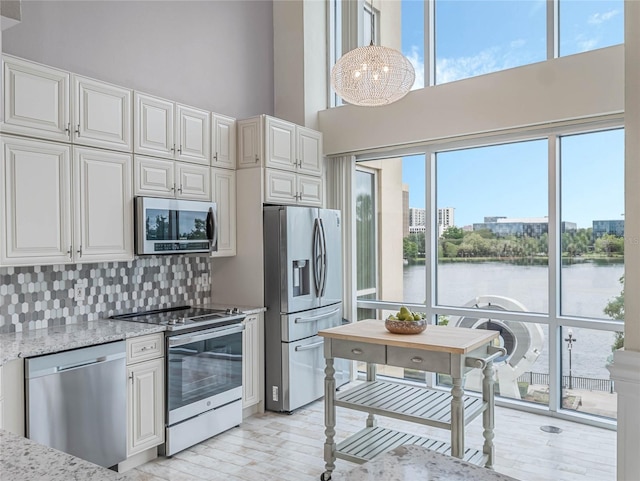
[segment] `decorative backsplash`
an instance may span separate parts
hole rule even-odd
[[[208,256],[179,255],[173,256],[141,257],[129,262],[111,262],[92,264],[61,265],[0,268],[0,334],[100,319],[119,313],[196,303],[203,304],[211,302],[210,271],[210,261]],[[74,288],[78,285],[84,286],[84,300],[74,301]]]

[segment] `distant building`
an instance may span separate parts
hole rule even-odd
[[[592,220],[592,234],[594,239],[597,239],[607,234],[623,237],[624,235],[624,220]]]
[[[426,214],[425,209],[417,208],[409,208],[409,227],[421,226],[425,226],[425,222]]]
[[[499,237],[515,236],[516,237],[533,237],[538,238],[548,233],[548,218],[510,218],[497,216],[495,217],[485,217],[485,222],[481,223],[473,223],[473,231],[488,230]],[[570,222],[561,222],[561,233],[570,232],[574,232],[578,229],[576,223]]]
[[[409,229],[410,234],[423,233],[427,232],[426,231],[426,226],[422,225],[420,226],[410,226]]]
[[[409,234],[410,219],[409,218],[409,184],[402,184],[402,205],[403,211],[402,209],[403,221],[403,237],[407,237]]]
[[[438,226],[442,226],[445,229],[451,226],[455,226],[454,217],[454,212],[455,208],[451,207],[445,207],[443,208],[438,208]]]

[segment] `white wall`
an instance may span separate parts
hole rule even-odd
[[[624,111],[624,46],[616,46],[584,53],[413,91],[399,101],[388,106],[371,108],[348,105],[319,112],[320,129],[324,134],[325,155],[337,154],[472,134],[620,112]]]
[[[73,72],[239,118],[243,118],[262,113],[273,114],[273,35],[272,4],[271,0],[239,1],[64,1],[22,1],[22,22],[3,33],[2,48],[4,52]]]

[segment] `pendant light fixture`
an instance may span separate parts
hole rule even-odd
[[[415,79],[415,71],[409,60],[399,51],[391,48],[374,45],[374,17],[372,4],[371,23],[371,40],[370,45],[357,48],[348,52],[337,61],[331,71],[331,82],[334,89],[343,100],[351,104],[362,106],[380,106],[392,103],[402,98],[410,91]]]

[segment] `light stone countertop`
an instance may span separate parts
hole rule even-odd
[[[53,353],[83,347],[105,343],[165,331],[165,327],[161,326],[129,321],[108,319],[101,319],[92,321],[56,326],[13,333],[0,334],[0,366],[15,359]],[[258,307],[236,306],[247,315],[260,313],[265,311],[265,307]],[[214,303],[212,304],[194,304],[194,306],[215,309],[225,309],[232,306]]]
[[[164,331],[166,327],[128,321],[104,319],[98,320],[12,333],[0,334],[0,365],[15,359],[45,354],[110,342],[143,335]]]
[[[126,481],[134,479],[128,475],[116,472],[54,449],[38,444],[31,440],[0,429],[0,481]]]
[[[415,480],[434,481],[438,480],[455,481],[519,481],[513,478],[482,467],[476,466],[456,458],[439,453],[417,445],[400,446],[365,463],[349,471],[341,478],[345,481],[400,481]]]

